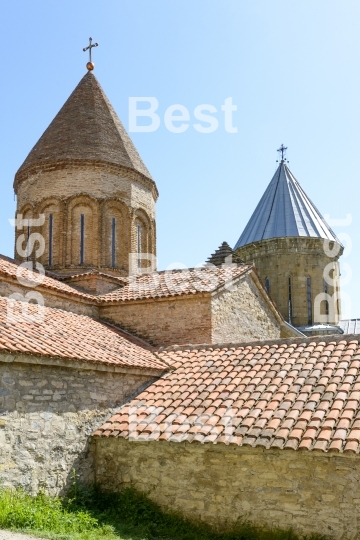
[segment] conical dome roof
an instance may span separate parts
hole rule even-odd
[[[283,160],[276,171],[272,179],[244,230],[234,248],[237,249],[245,245],[262,240],[279,237],[316,237],[336,241],[340,243],[335,234],[327,224],[321,214],[306,194]]]
[[[104,162],[125,167],[137,171],[151,180],[151,175],[141,159],[135,147],[95,76],[89,71],[82,79],[54,119],[33,148],[15,175],[14,189],[16,190],[18,183],[26,176],[30,169],[36,168],[58,162]]]

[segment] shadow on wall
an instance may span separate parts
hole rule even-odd
[[[75,468],[83,483],[93,482],[93,463],[89,451],[89,435],[98,427],[125,402],[141,391],[153,381],[149,376],[80,369],[69,369],[61,367],[39,365],[0,363],[0,474],[4,486],[20,487],[33,494],[42,489],[53,495],[63,493],[68,489],[72,469]]]

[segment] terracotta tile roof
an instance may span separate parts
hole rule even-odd
[[[121,166],[138,172],[148,178],[155,187],[155,185],[148,170],[144,164],[129,136],[93,73],[87,72],[53,120],[28,155],[24,162],[16,173],[14,185],[15,190],[27,171],[34,167],[40,167],[59,162],[69,162],[82,161],[95,163],[104,162]]]
[[[150,351],[146,344],[139,345],[140,341],[135,338],[130,339],[124,332],[87,316],[80,315],[58,309],[45,307],[43,320],[37,322],[20,314],[24,303],[14,301],[15,307],[8,312],[9,299],[0,297],[0,351],[4,351],[56,358],[67,359],[111,365],[123,367],[154,370],[160,374],[168,367]],[[30,316],[36,317],[39,308],[33,304],[27,304]]]
[[[46,275],[44,276],[38,273],[28,272],[28,270],[24,268],[19,268],[19,264],[15,261],[5,256],[0,255],[0,276],[5,276],[18,281],[18,274],[25,280],[28,280],[34,282],[36,286],[42,287],[59,292],[85,299],[90,299],[94,302],[94,295],[83,293],[64,283]]]
[[[156,272],[128,278],[129,284],[117,290],[98,297],[100,302],[112,302],[176,296],[190,294],[196,294],[199,292],[212,292],[229,282],[245,274],[251,270],[253,265],[232,265],[227,268],[212,267],[195,268],[184,270],[176,270]]]
[[[319,450],[325,452],[359,452],[360,435],[360,348],[358,336],[336,337],[327,338],[282,340],[250,344],[169,348],[159,352],[159,358],[173,365],[176,369],[159,379],[128,404],[96,431],[94,435],[122,437],[140,441],[164,440],[178,442],[222,443],[257,447],[302,450]]]
[[[79,272],[74,274],[66,275],[60,275],[53,273],[47,272],[48,275],[52,276],[56,279],[63,282],[70,282],[79,278],[89,277],[94,276],[98,276],[113,281],[114,283],[118,283],[119,287],[126,285],[129,281],[128,277],[122,276],[117,276],[99,271],[96,269],[92,269],[86,272]]]

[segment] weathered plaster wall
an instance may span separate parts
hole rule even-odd
[[[91,459],[87,459],[89,434],[99,426],[130,396],[139,391],[153,376],[147,375],[83,369],[79,366],[72,368],[24,363],[28,357],[12,357],[1,354],[0,359],[0,477],[4,485],[19,486],[34,494],[41,488],[52,494],[60,493],[68,482],[72,469],[76,468],[82,479],[90,482],[93,478],[93,465]],[[34,357],[29,357],[29,361],[34,361]]]
[[[204,296],[198,294],[194,296],[173,297],[169,299],[150,299],[144,302],[123,302],[119,304],[106,305],[99,308],[100,317],[112,321],[131,332],[156,345],[165,346],[176,344],[199,343],[211,343],[211,322],[210,299],[209,295]]]
[[[234,285],[234,290],[222,290],[213,296],[211,301],[212,319],[212,343],[220,343],[278,338],[280,337],[280,324],[257,288],[254,283],[251,277],[247,274],[241,281]]]
[[[95,438],[96,454],[96,478],[105,489],[118,490],[125,486],[132,484],[141,490],[147,491],[151,489],[150,496],[163,506],[179,509],[187,515],[218,523],[227,520],[234,520],[239,516],[244,516],[257,523],[263,523],[271,526],[292,527],[298,531],[331,535],[337,538],[355,538],[360,526],[360,456],[277,450],[209,444],[205,445],[182,443],[154,442],[130,442],[121,438]]]

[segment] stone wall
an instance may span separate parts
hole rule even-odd
[[[0,281],[0,296],[4,297],[8,297],[15,293],[19,293],[24,296],[31,291],[39,292],[44,298],[44,305],[47,307],[57,308],[82,315],[87,315],[91,317],[98,318],[98,309],[97,305],[89,303],[81,298],[71,297],[71,295],[62,295],[50,290],[39,287],[33,288],[21,286],[16,280],[8,281],[4,281],[3,277]]]
[[[220,343],[246,341],[277,338],[280,338],[280,318],[274,315],[275,309],[271,310],[263,295],[255,284],[251,276],[246,275],[234,286],[234,290],[220,290],[211,298],[212,324],[212,343]]]
[[[32,173],[18,185],[17,213],[22,214],[24,218],[36,218],[41,214],[45,214],[45,223],[41,226],[31,228],[30,233],[40,233],[45,240],[45,251],[36,259],[46,268],[67,273],[72,272],[76,269],[97,268],[116,270],[119,275],[127,275],[129,271],[129,253],[138,253],[138,240],[137,227],[141,225],[141,252],[156,254],[155,207],[157,192],[154,182],[133,171],[127,171],[109,164],[82,164],[70,163],[57,165]],[[80,265],[80,217],[83,213],[84,217],[84,262]],[[112,222],[115,218],[115,259],[113,268],[112,253]],[[22,248],[25,252],[28,231],[16,230],[16,238],[23,234]],[[52,259],[50,259],[49,243],[50,215],[52,215]],[[15,260],[22,261],[27,259],[15,249]],[[146,262],[140,266],[146,267]]]
[[[29,201],[35,204],[41,203],[45,198],[56,197],[60,199],[65,199],[80,193],[86,193],[96,199],[117,198],[125,200],[129,206],[144,208],[154,219],[154,202],[157,198],[157,194],[153,189],[153,185],[148,181],[144,184],[145,179],[135,172],[126,171],[120,172],[115,166],[100,164],[96,166],[92,163],[87,166],[83,164],[79,165],[73,164],[57,168],[53,165],[49,171],[45,168],[32,174],[17,187],[18,208],[25,206]]]
[[[165,507],[181,510],[186,516],[193,516],[209,522],[233,521],[240,516],[248,518],[252,521],[270,526],[291,527],[300,532],[325,534],[340,538],[354,538],[360,529],[360,460],[358,455],[346,455],[264,449],[210,444],[154,442],[130,442],[121,438],[95,438],[96,454],[96,479],[107,490],[119,490],[125,486],[133,485],[141,491],[150,491],[150,497]]]
[[[100,295],[108,293],[113,291],[117,289],[121,286],[121,282],[113,278],[98,274],[89,272],[88,274],[83,274],[70,279],[71,278],[65,278],[65,282],[70,286],[80,290],[84,292],[96,295]]]
[[[303,326],[308,324],[310,319],[312,323],[327,322],[337,325],[341,308],[340,302],[334,293],[340,290],[340,284],[339,277],[335,277],[339,272],[339,257],[344,249],[338,244],[318,238],[298,237],[268,239],[244,246],[238,249],[236,253],[247,263],[254,263],[264,284],[266,279],[269,279],[270,293],[284,319],[295,326]],[[326,317],[326,311],[325,300],[320,304],[320,314],[325,318],[321,322],[314,308],[315,297],[319,294],[324,293],[324,270],[329,264],[330,278],[334,277],[334,284],[327,284],[327,292],[330,296],[329,301],[329,317]],[[307,278],[310,278],[311,300],[312,307],[310,317],[308,310]],[[292,312],[291,321],[289,321],[289,277],[291,282],[291,294]],[[335,256],[329,256],[332,252]]]
[[[109,320],[155,345],[164,346],[176,344],[199,343],[211,343],[211,320],[210,295],[199,294],[156,299],[145,301],[124,302],[117,304],[110,304],[99,307],[100,318]]]
[[[91,459],[87,459],[89,436],[95,428],[99,426],[125,401],[154,379],[153,375],[123,370],[123,372],[101,370],[101,366],[92,368],[87,364],[58,362],[43,358],[0,354],[0,477],[4,485],[21,487],[32,493],[36,493],[40,489],[44,489],[51,494],[61,493],[70,482],[71,471],[75,467],[83,480],[89,482],[93,481],[93,465]]]

